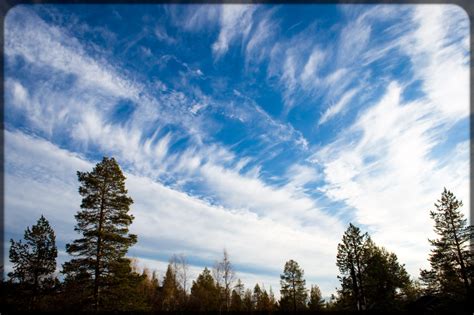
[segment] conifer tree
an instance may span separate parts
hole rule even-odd
[[[239,312],[243,310],[243,303],[244,289],[244,285],[240,279],[238,279],[237,282],[232,291],[231,298],[230,310],[234,312]]]
[[[127,266],[118,267],[118,264],[129,265],[129,261],[124,258],[129,247],[136,243],[137,239],[136,235],[128,234],[129,226],[134,218],[129,212],[133,200],[128,196],[125,186],[125,177],[115,159],[104,157],[102,161],[95,166],[91,172],[76,172],[80,183],[79,192],[82,197],[81,209],[75,216],[77,223],[74,229],[83,236],[70,244],[65,245],[67,252],[74,257],[63,265],[63,271],[66,275],[66,281],[75,284],[81,283],[82,290],[86,298],[91,301],[93,309],[98,310],[100,309],[102,291],[110,291],[109,285],[117,270],[123,271]]]
[[[193,283],[191,289],[191,294],[190,298],[193,310],[198,311],[204,312],[209,311],[214,311],[218,310],[219,295],[219,291],[209,269],[206,267],[203,271]]]
[[[270,285],[269,292],[269,302],[271,307],[271,311],[275,310],[278,306],[278,304],[275,297],[271,286]]]
[[[255,308],[253,301],[251,288],[250,290],[249,288],[247,289],[246,289],[242,300],[243,308],[244,311],[248,313],[252,312]]]
[[[363,276],[364,290],[367,303],[371,309],[384,310],[396,310],[407,297],[407,292],[411,287],[412,283],[403,265],[399,263],[396,255],[388,251],[382,247],[378,247],[370,240],[369,240],[364,258],[364,263],[366,266]]]
[[[336,263],[342,275],[341,277],[338,276],[343,287],[342,290],[345,292],[350,292],[352,299],[356,305],[356,309],[359,310],[365,309],[366,301],[364,290],[363,276],[362,275],[366,267],[363,259],[366,254],[369,237],[367,233],[362,234],[359,228],[350,223],[348,228],[343,236],[342,242],[338,244]]]
[[[448,296],[455,298],[462,296],[468,298],[472,298],[473,275],[472,272],[474,266],[472,261],[473,257],[469,247],[473,239],[473,227],[467,225],[467,221],[460,210],[463,205],[461,201],[457,200],[453,193],[444,188],[440,199],[435,204],[435,210],[430,211],[430,216],[434,221],[434,230],[440,238],[429,241],[432,247],[430,258],[431,270],[421,270],[421,280],[424,284],[427,293],[431,293]]]
[[[9,258],[13,265],[13,271],[8,274],[11,280],[16,281],[20,284],[20,288],[28,295],[31,295],[30,307],[36,307],[37,298],[41,294],[43,290],[54,285],[55,279],[54,272],[56,268],[57,249],[55,243],[55,234],[48,221],[42,214],[36,224],[31,227],[26,229],[24,233],[24,244],[21,240],[17,242],[12,239],[10,240],[11,246],[9,252]]]
[[[254,286],[254,288],[252,298],[253,303],[255,310],[260,311],[262,311],[262,293],[263,293],[258,283]]]
[[[322,299],[322,295],[320,290],[318,286],[316,285],[312,285],[310,290],[308,306],[309,310],[314,311],[319,311],[323,309],[324,305],[324,300]]]
[[[179,286],[177,282],[176,275],[175,271],[171,264],[168,264],[167,270],[165,276],[163,280],[162,293],[162,300],[161,298],[162,305],[162,311],[176,311],[177,309],[180,294],[180,290]]]
[[[339,296],[337,303],[340,308],[350,310],[354,309],[359,310],[371,309],[386,310],[392,310],[405,302],[412,288],[412,283],[403,265],[399,263],[396,255],[376,245],[367,233],[362,234],[359,228],[350,224],[343,237],[342,242],[338,245],[337,264],[341,273],[338,277],[341,282],[341,288],[338,292]]]
[[[285,263],[283,274],[282,273],[280,277],[280,282],[281,286],[280,293],[281,294],[280,305],[283,309],[290,310],[294,311],[301,310],[306,308],[307,292],[305,285],[305,281],[303,277],[304,272],[299,266],[297,262],[293,260],[290,260]]]

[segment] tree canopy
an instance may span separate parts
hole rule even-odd
[[[101,292],[110,292],[115,272],[128,267],[117,264],[129,265],[129,261],[123,259],[129,247],[137,242],[137,236],[128,233],[128,229],[134,218],[129,212],[133,200],[128,196],[125,186],[125,177],[115,159],[104,157],[102,161],[95,166],[91,172],[76,172],[80,183],[79,192],[82,197],[81,209],[75,216],[77,222],[75,230],[83,236],[66,245],[67,252],[74,257],[63,265],[63,271],[70,280],[76,278],[84,283],[82,291],[89,292],[91,296],[85,295],[84,305],[91,301],[95,310],[101,309]]]
[[[474,270],[473,255],[469,247],[474,238],[473,227],[467,225],[467,221],[460,210],[463,205],[450,191],[444,188],[440,199],[434,204],[435,209],[430,211],[430,216],[434,223],[434,230],[439,237],[429,241],[432,247],[431,254],[428,259],[431,266],[431,270],[421,270],[420,277],[426,293],[447,297],[457,300],[472,299],[473,295]]]
[[[56,278],[54,274],[56,267],[57,250],[55,242],[55,234],[48,221],[42,214],[35,224],[31,228],[27,227],[24,233],[24,242],[11,239],[10,242],[9,258],[13,265],[13,271],[8,274],[12,281],[17,281],[23,287],[29,298],[27,302],[29,307],[33,308],[37,307],[36,302],[44,290],[54,285]]]
[[[299,266],[297,262],[293,260],[288,260],[285,264],[283,272],[280,276],[280,284],[281,286],[280,295],[281,293],[280,306],[285,309],[294,311],[301,310],[306,308],[307,296],[307,290],[305,287],[306,280],[303,278],[304,272]]]

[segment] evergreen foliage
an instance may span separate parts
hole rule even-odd
[[[310,289],[308,307],[310,311],[320,311],[323,309],[324,305],[324,300],[322,299],[322,295],[320,289],[317,285],[312,285]]]
[[[203,271],[193,283],[191,289],[191,294],[190,298],[193,311],[214,311],[218,310],[219,306],[219,291],[217,286],[207,266]]]
[[[341,284],[341,288],[338,292],[339,296],[337,303],[339,308],[349,310],[378,310],[382,311],[397,310],[400,305],[407,302],[414,296],[412,283],[403,265],[399,263],[396,255],[387,251],[383,248],[376,246],[367,233],[362,233],[358,227],[350,224],[343,237],[342,242],[338,245],[337,264],[341,273],[339,277]]]
[[[431,270],[421,270],[420,277],[426,293],[440,296],[455,300],[473,299],[473,286],[474,272],[473,255],[470,249],[470,242],[472,243],[474,235],[472,226],[468,226],[465,218],[460,209],[463,206],[462,201],[457,200],[453,193],[444,188],[440,199],[434,204],[435,210],[430,211],[430,216],[434,221],[434,230],[440,238],[429,240],[432,247],[431,254],[428,259],[431,266]]]
[[[169,264],[163,281],[162,293],[161,304],[161,309],[164,311],[175,311],[178,309],[178,305],[180,297],[180,292],[181,290],[177,281],[175,271],[171,264]]]
[[[280,301],[280,307],[285,310],[290,310],[294,312],[298,310],[302,310],[306,308],[307,295],[307,291],[305,287],[305,279],[303,278],[304,272],[299,266],[297,262],[293,260],[290,260],[285,263],[283,274],[280,275],[280,283],[281,287],[280,292],[281,296]]]
[[[367,233],[362,234],[359,228],[350,223],[348,228],[344,234],[342,240],[338,245],[336,264],[342,274],[338,277],[341,282],[342,287],[341,291],[341,295],[344,295],[344,300],[349,304],[353,304],[357,310],[365,309],[366,303],[363,279],[362,275],[366,267],[363,257],[367,255],[367,245],[369,238]]]
[[[18,283],[17,288],[23,292],[23,297],[26,298],[26,307],[29,309],[38,309],[42,296],[53,288],[57,284],[57,280],[54,274],[56,267],[57,249],[55,243],[55,234],[48,221],[42,214],[36,224],[31,227],[26,229],[24,233],[24,243],[21,239],[18,242],[11,239],[10,242],[9,258],[13,265],[13,271],[8,274],[11,280]]]
[[[101,295],[102,291],[110,292],[110,286],[117,272],[125,270],[129,263],[123,259],[129,247],[137,242],[137,236],[128,233],[128,228],[134,217],[128,213],[133,200],[128,196],[125,186],[125,177],[115,159],[104,157],[102,161],[95,166],[92,172],[76,172],[80,183],[79,192],[82,197],[81,209],[75,216],[77,223],[74,231],[83,234],[81,238],[77,239],[71,244],[66,245],[67,252],[75,258],[63,264],[63,271],[70,282],[75,282],[75,285],[80,284],[84,293],[83,300],[84,305],[92,303],[89,307],[95,310],[102,309],[101,304],[106,302]]]

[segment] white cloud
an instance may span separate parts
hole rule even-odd
[[[304,190],[304,186],[309,183],[311,183],[321,179],[321,174],[319,174],[317,170],[313,166],[309,166],[298,164],[293,164],[287,169],[286,174],[288,181],[286,185],[287,188],[296,192]]]
[[[303,71],[301,75],[301,80],[304,81],[312,80],[313,81],[318,79],[317,73],[318,69],[325,60],[326,54],[325,52],[319,49],[315,49],[309,57],[308,60],[305,65]]]
[[[17,6],[8,12],[5,22],[5,53],[7,57],[22,56],[26,61],[47,67],[51,67],[64,72],[70,73],[75,75],[80,79],[80,83],[88,87],[101,88],[118,97],[124,97],[137,98],[139,87],[135,84],[125,80],[122,80],[120,75],[102,63],[99,63],[87,56],[82,48],[76,41],[64,36],[62,30],[56,27],[48,25],[34,14],[33,14],[24,6]]]
[[[337,59],[338,64],[343,65],[352,65],[359,57],[361,52],[365,50],[368,44],[370,38],[371,32],[371,26],[367,22],[364,16],[360,16],[354,20],[349,22],[342,30],[340,34],[339,41]]]
[[[259,21],[257,26],[252,30],[248,37],[249,37],[245,50],[245,63],[247,67],[251,64],[257,64],[261,62],[264,58],[268,56],[274,40],[279,28],[278,24],[272,19],[272,15],[275,10],[270,10],[262,14],[254,19]]]
[[[255,5],[226,4],[221,6],[220,25],[221,27],[218,38],[212,46],[212,50],[217,57],[219,57],[226,53],[231,42],[236,38],[241,36],[246,39],[252,27],[252,15],[255,9]]]
[[[319,121],[319,125],[323,124],[335,116],[343,111],[347,105],[358,91],[358,89],[351,89],[344,93],[340,100],[335,104],[331,106],[324,112]]]
[[[168,44],[174,44],[178,41],[177,40],[168,34],[165,28],[159,25],[158,24],[155,28],[154,32],[157,38],[161,41],[163,41],[167,43]]]
[[[417,77],[423,81],[423,88],[435,107],[451,119],[461,119],[467,116],[469,112],[469,50],[465,43],[469,38],[469,19],[465,12],[460,7],[453,5],[439,5],[435,6],[421,5],[414,11],[413,21],[418,27],[413,35],[407,36],[403,47],[412,60]]]
[[[202,5],[194,4],[190,4],[185,6],[177,5],[171,5],[168,7],[176,25],[183,27],[187,31],[196,32],[213,25],[219,21],[221,7],[219,5],[207,4]],[[177,9],[182,9],[184,7],[184,12],[181,12]]]

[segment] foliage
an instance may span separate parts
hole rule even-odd
[[[51,290],[57,284],[57,280],[54,274],[56,267],[57,249],[55,243],[55,234],[48,221],[42,214],[36,224],[31,227],[26,229],[24,233],[24,242],[21,240],[17,242],[12,239],[10,240],[11,246],[9,252],[9,258],[13,265],[13,271],[8,274],[12,281],[18,282],[17,289],[21,291],[28,308],[38,309],[44,294]]]
[[[182,290],[179,285],[177,281],[176,274],[175,270],[171,264],[169,264],[164,278],[163,283],[161,295],[161,310],[166,311],[175,311],[178,309]]]
[[[207,266],[203,271],[193,283],[191,288],[191,292],[190,301],[193,310],[198,311],[214,311],[218,310],[219,304],[219,291],[217,286]]]
[[[473,239],[474,235],[472,226],[467,226],[467,221],[460,210],[463,205],[461,201],[457,200],[453,193],[444,188],[440,199],[435,204],[435,210],[430,211],[430,216],[434,221],[434,230],[440,238],[429,240],[432,247],[431,254],[428,259],[431,266],[431,270],[422,270],[420,273],[420,279],[423,284],[424,288],[426,294],[431,294],[456,300],[472,298],[473,282],[474,276],[473,271],[474,267],[472,254],[469,247]]]
[[[285,263],[283,274],[280,275],[280,283],[281,287],[280,292],[281,296],[280,303],[281,308],[285,310],[291,310],[294,312],[298,310],[302,310],[306,308],[307,292],[305,285],[305,281],[303,277],[304,272],[299,266],[297,262],[293,260],[290,260]]]
[[[101,292],[108,290],[107,286],[117,277],[116,272],[123,271],[123,267],[119,266],[129,247],[135,243],[137,239],[136,235],[128,234],[128,226],[133,222],[133,216],[128,213],[133,200],[128,196],[125,186],[125,177],[115,159],[104,157],[102,161],[95,166],[92,172],[77,172],[80,185],[79,192],[82,197],[81,210],[75,216],[77,223],[74,230],[82,234],[81,238],[77,239],[71,244],[66,245],[67,252],[74,257],[63,265],[63,271],[70,282],[75,282],[75,285],[82,284],[82,290],[84,294],[82,303],[88,308],[101,309],[101,302],[106,302],[100,296]]]
[[[342,242],[338,245],[337,264],[341,273],[339,277],[341,284],[341,288],[338,292],[339,296],[336,303],[340,309],[357,310],[363,310],[367,309],[378,310],[394,310],[414,296],[412,283],[403,265],[400,264],[396,255],[387,251],[386,249],[376,246],[367,233],[362,234],[359,228],[350,224],[343,237]]]
[[[237,282],[232,291],[231,296],[230,311],[235,312],[239,312],[243,311],[243,307],[244,285],[240,279],[238,279]]]
[[[367,245],[369,238],[367,233],[362,234],[359,228],[350,223],[348,228],[344,234],[342,240],[338,245],[337,251],[336,264],[342,274],[339,277],[342,286],[341,295],[344,295],[345,304],[354,305],[357,310],[365,309],[366,303],[362,275],[366,267],[363,257],[367,257]]]
[[[310,289],[309,299],[308,306],[309,310],[314,311],[319,311],[323,309],[324,307],[324,300],[322,299],[322,295],[320,289],[317,285],[312,285]]]

